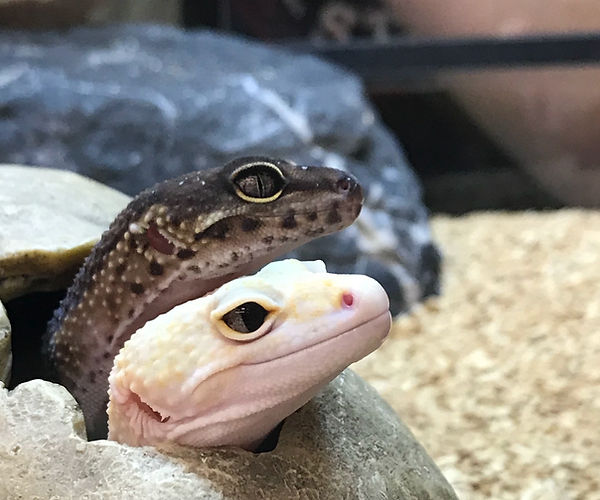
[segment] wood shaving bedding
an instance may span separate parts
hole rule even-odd
[[[463,500],[478,499],[600,499],[600,211],[565,210],[549,212],[483,213],[455,218],[435,216],[431,225],[445,257],[443,293],[397,321],[389,339],[377,352],[353,366],[357,372],[371,382],[421,441]]]

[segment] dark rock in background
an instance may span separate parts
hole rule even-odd
[[[296,253],[302,259],[323,258],[331,271],[368,273],[383,283],[390,295],[395,313],[438,289],[439,257],[433,245],[417,179],[408,166],[400,148],[375,115],[357,78],[314,57],[292,54],[263,45],[208,32],[191,32],[156,26],[116,26],[102,29],[84,28],[52,33],[0,32],[0,161],[63,168],[82,173],[130,194],[163,179],[192,170],[217,166],[238,155],[267,154],[309,164],[320,164],[346,169],[358,177],[366,192],[366,205],[357,223],[345,232],[319,240]]]

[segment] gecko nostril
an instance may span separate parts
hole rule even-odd
[[[351,308],[354,303],[354,296],[352,293],[348,292],[344,292],[342,295],[342,306],[346,308]]]
[[[337,190],[342,193],[345,192],[349,191],[351,188],[351,182],[350,178],[345,176],[346,177],[343,177],[337,181],[336,186]]]

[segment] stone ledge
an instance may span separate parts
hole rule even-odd
[[[367,383],[347,369],[314,399],[286,420],[275,451],[256,455],[236,448],[205,450],[175,447],[160,451],[151,447],[134,448],[103,440],[88,443],[85,439],[82,414],[71,395],[62,386],[39,380],[23,383],[10,392],[2,389],[0,396],[0,498],[85,498],[95,495],[105,498],[179,499],[184,498],[221,499],[258,498],[272,499],[301,498],[337,499],[342,498],[455,499],[454,493],[433,462],[392,410]]]

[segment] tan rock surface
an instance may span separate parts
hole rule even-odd
[[[100,183],[68,171],[44,168],[12,165],[0,165],[0,256],[0,298],[5,301],[31,291],[61,289],[68,284],[95,243],[117,214],[129,202],[129,197]]]
[[[286,420],[275,451],[255,454],[234,448],[205,450],[174,448],[162,453],[152,447],[134,448],[103,440],[89,443],[85,441],[83,418],[72,397],[60,386],[39,380],[21,384],[12,391],[0,390],[0,499],[54,498],[151,499],[301,499],[338,500],[342,498],[368,500],[378,498],[401,499],[455,499],[454,493],[422,448],[394,413],[365,382],[349,370],[341,375],[311,402]]]
[[[459,218],[435,217],[432,226],[445,258],[443,294],[397,322],[390,337],[383,347],[353,367],[381,393],[426,447],[463,500],[482,499],[600,499],[600,442],[598,431],[600,413],[600,212],[574,210],[539,213],[482,213]]]

